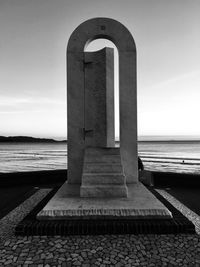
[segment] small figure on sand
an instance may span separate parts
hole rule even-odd
[[[142,161],[140,157],[138,157],[138,169],[139,171],[143,171],[144,170],[144,166]]]

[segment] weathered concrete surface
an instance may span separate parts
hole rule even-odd
[[[136,89],[136,47],[132,36],[125,26],[117,21],[107,18],[94,18],[83,23],[76,28],[69,39],[67,51],[67,90],[68,112],[68,182],[71,184],[81,184],[81,180],[83,164],[83,155],[85,147],[85,142],[83,132],[85,115],[85,105],[84,96],[85,92],[84,49],[87,44],[94,39],[103,38],[111,40],[115,44],[118,49],[119,55],[119,68],[120,112],[120,147],[122,162],[127,183],[131,183],[138,182],[137,138],[137,112]]]
[[[101,198],[122,197],[127,197],[128,195],[127,188],[125,182],[125,178],[121,162],[120,152],[120,148],[86,148],[84,156],[84,164],[83,169],[82,182],[80,190],[80,197],[91,197],[96,198],[103,197]],[[113,159],[117,161],[113,164]],[[105,157],[107,158],[105,162]]]
[[[114,124],[114,48],[105,48],[96,52],[85,52],[84,57],[85,55],[84,73],[85,71],[85,147],[115,147]]]
[[[167,218],[171,218],[171,212],[146,189],[141,183],[131,184],[128,185],[128,198],[83,198],[79,197],[78,193],[79,185],[74,185],[77,189],[77,195],[71,196],[68,195],[70,184],[65,183],[59,190],[56,194],[37,216],[38,220],[56,220],[74,218],[81,219],[79,218],[88,219],[96,219],[100,218],[121,219],[125,217],[135,219],[161,218],[165,219]]]

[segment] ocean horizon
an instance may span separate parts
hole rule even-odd
[[[1,159],[0,164],[0,173],[19,172],[51,170],[67,169],[67,143],[56,143],[0,143],[0,155]],[[186,141],[182,140],[174,141],[164,141],[158,140],[150,141],[138,141],[138,154],[142,160],[146,170],[153,171],[200,174],[200,142],[193,140]],[[116,142],[116,146],[119,146],[119,142]]]

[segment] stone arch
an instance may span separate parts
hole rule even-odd
[[[71,35],[67,47],[67,84],[68,138],[68,182],[71,184],[81,183],[81,177],[83,161],[84,146],[84,142],[82,129],[84,128],[84,49],[87,44],[93,40],[100,38],[104,38],[113,42],[117,47],[119,55],[119,88],[120,110],[120,151],[125,175],[127,183],[133,183],[138,181],[137,139],[137,96],[136,92],[137,88],[136,77],[136,48],[134,40],[131,34],[125,26],[119,22],[115,20],[107,18],[94,18],[84,22],[77,27]]]

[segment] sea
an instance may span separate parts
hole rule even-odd
[[[0,173],[23,172],[31,171],[67,169],[67,143],[57,142],[59,143],[0,143]],[[167,142],[150,141],[146,142],[138,142],[138,153],[143,162],[145,170],[167,172],[187,173],[200,174],[200,142],[196,141]]]

